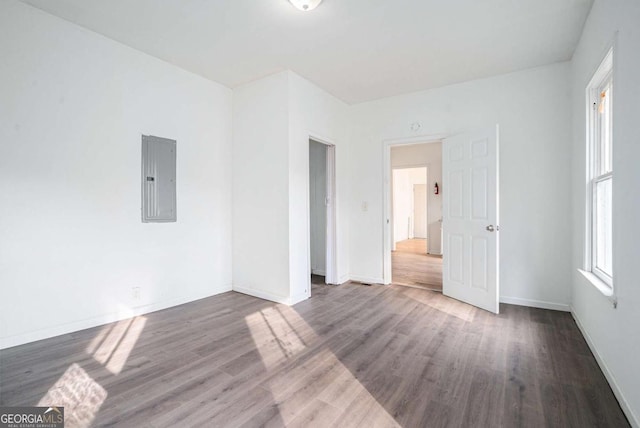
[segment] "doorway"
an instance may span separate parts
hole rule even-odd
[[[383,141],[383,226],[383,284],[392,284],[392,261],[393,239],[392,214],[392,167],[392,150],[403,147],[410,148],[432,141],[427,146],[439,143],[440,157],[440,181],[433,181],[431,171],[428,180],[428,194],[442,198],[438,205],[441,210],[437,224],[440,230],[439,251],[442,256],[442,294],[494,313],[499,313],[500,290],[499,281],[499,124],[481,129],[462,132],[452,135],[439,135],[428,137],[415,137]],[[434,238],[439,235],[432,232],[430,222],[427,243],[430,255],[435,253]],[[418,158],[414,156],[407,162],[415,163]],[[434,204],[429,204],[429,213],[433,213]],[[428,170],[432,171],[431,165],[427,165]]]
[[[331,284],[337,284],[336,261],[335,245],[336,241],[335,184],[335,146],[318,141],[314,139],[309,139],[309,274],[312,290],[314,285]]]
[[[390,148],[391,190],[391,256],[390,283],[425,289],[442,292],[442,246],[441,233],[442,203],[439,192],[434,191],[442,183],[442,144],[438,142],[394,146]]]
[[[425,245],[421,253],[427,253],[427,219],[428,203],[426,195],[427,173],[427,166],[423,167],[403,168],[393,168],[392,173],[392,189],[393,209],[392,213],[393,223],[394,251],[399,241],[415,240],[413,247],[419,248],[421,243]]]

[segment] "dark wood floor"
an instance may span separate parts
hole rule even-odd
[[[427,239],[410,239],[402,241],[396,243],[396,250],[392,252],[392,283],[396,284],[422,288],[435,291],[442,291],[442,256],[427,254]]]
[[[623,427],[628,425],[610,389],[570,315],[566,313],[504,305],[497,316],[432,292],[406,287],[347,284],[339,287],[314,284],[312,298],[291,308],[232,292],[133,319],[0,351],[0,405],[64,405],[69,427],[76,426],[170,427],[275,426],[538,427]]]

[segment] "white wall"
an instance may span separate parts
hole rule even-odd
[[[442,205],[442,193],[436,195],[433,190],[436,181],[442,191],[442,144],[439,142],[429,143],[396,146],[391,148],[391,162],[392,168],[414,166],[418,164],[428,165],[427,195],[428,201],[428,227],[429,231],[428,252],[432,254],[441,254],[441,231]]]
[[[342,102],[293,72],[288,72],[289,80],[289,172],[290,264],[291,268],[290,277],[292,304],[310,295],[309,282],[309,154],[309,136],[318,141],[335,145],[336,191],[335,199],[337,220],[337,241],[336,245],[337,261],[337,277],[339,284],[349,280],[349,245],[348,241],[349,199],[348,187],[351,177],[348,159],[348,136],[346,132],[348,121],[348,106]]]
[[[317,142],[309,141],[309,170],[310,192],[309,196],[310,202],[310,252],[311,272],[323,276],[326,274],[326,255],[327,209],[326,201],[327,193],[327,146]]]
[[[290,296],[289,277],[289,170],[289,124],[288,75],[285,71],[235,89],[233,96],[233,288],[237,291],[280,302],[288,302]]]
[[[8,0],[0,2],[0,216],[0,347],[10,346],[88,327],[140,313],[197,299],[231,289],[231,112],[232,95],[230,90],[21,3]],[[178,222],[167,224],[143,224],[141,220],[141,133],[177,139],[177,178]],[[134,301],[131,288],[140,286],[141,298]]]
[[[383,281],[383,146],[385,141],[412,138],[417,142],[432,139],[428,136],[455,133],[500,124],[500,183],[501,191],[500,274],[502,300],[566,309],[570,298],[570,282],[571,222],[567,213],[571,211],[570,190],[570,174],[571,148],[566,142],[570,139],[570,110],[567,83],[569,63],[562,63],[505,75],[376,101],[353,106],[351,110],[352,135],[350,139],[351,174],[359,178],[351,183],[351,275],[379,282]],[[419,132],[413,132],[410,125],[415,122],[422,124]],[[368,203],[368,211],[360,210],[363,202]]]
[[[234,90],[233,207],[233,290],[280,302],[292,304],[310,297],[309,138],[336,145],[336,186],[338,278],[343,282],[348,279],[347,202],[347,187],[348,169],[345,130],[346,105],[294,73],[286,71],[256,81]]]
[[[640,253],[638,242],[640,235],[640,200],[638,190],[640,186],[640,123],[638,119],[640,108],[640,3],[632,0],[603,1],[596,0],[587,21],[577,49],[573,57],[570,78],[572,93],[573,131],[573,238],[572,283],[572,310],[620,401],[623,409],[634,426],[640,426],[640,371],[637,366],[640,353],[640,336],[638,328],[640,324],[640,289],[637,270]],[[585,217],[586,145],[585,88],[609,47],[617,30],[619,32],[617,48],[614,53],[613,140],[614,207],[613,226],[614,283],[618,298],[618,306],[615,310],[609,301],[577,271],[583,264]]]
[[[394,244],[400,241],[416,237],[415,236],[416,223],[421,222],[426,223],[426,215],[421,219],[415,218],[414,189],[415,184],[426,184],[427,178],[426,179],[427,172],[426,167],[420,168],[406,168],[393,170],[392,183],[393,214],[392,216],[394,228],[393,235]],[[424,211],[426,214],[426,205]]]

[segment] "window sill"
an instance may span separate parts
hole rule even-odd
[[[618,307],[617,306],[617,301],[616,297],[613,292],[612,288],[591,272],[586,271],[581,269],[577,269],[585,278],[590,283],[598,290],[609,300],[613,303],[614,308]]]

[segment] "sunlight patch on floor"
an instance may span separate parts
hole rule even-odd
[[[143,316],[127,319],[105,327],[103,329],[86,348],[87,353],[91,354],[96,361],[103,365],[112,373],[117,375],[121,372],[128,358],[145,326],[147,319]]]
[[[454,299],[448,298],[446,300],[440,299],[435,299],[428,293],[433,293],[432,291],[424,290],[420,290],[413,293],[406,293],[406,296],[416,301],[433,308],[439,311],[458,318],[467,322],[471,322],[475,317],[475,308],[472,306]]]
[[[296,312],[287,307],[273,306],[246,316],[245,320],[257,349],[260,353],[265,367],[269,368],[285,359],[290,358],[307,348],[307,340],[313,340],[317,335],[306,324]],[[301,325],[306,327],[301,329]]]
[[[305,401],[305,395],[319,393],[320,402],[332,408],[335,415],[341,414],[357,396],[359,403],[365,403],[359,409],[358,416],[364,421],[372,420],[385,421],[390,426],[396,425],[394,419],[357,378],[355,374],[337,357],[330,347],[326,346],[313,350],[313,354],[303,364],[292,366],[287,376],[273,378],[261,385],[273,395],[273,403],[278,409],[280,419],[285,424],[300,422],[299,418],[309,409],[300,408],[300,403]],[[260,353],[263,365],[268,369],[285,364],[293,355],[302,353],[310,347],[319,337],[315,331],[293,308],[281,305],[277,305],[246,316],[245,321],[251,333],[256,348]]]
[[[51,406],[64,407],[65,421],[65,426],[70,427],[90,427],[100,408],[106,399],[108,394],[106,390],[87,374],[78,364],[73,363],[52,387],[48,391],[37,404],[39,406]]]

